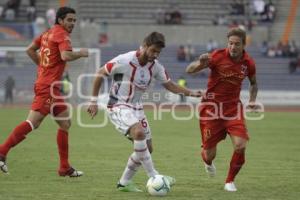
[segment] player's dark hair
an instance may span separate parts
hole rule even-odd
[[[76,13],[75,9],[68,7],[61,7],[57,10],[56,15],[55,24],[59,24],[58,20],[61,19],[63,20],[66,16],[66,15],[70,13],[75,14],[76,14]]]
[[[241,38],[242,41],[245,46],[246,42],[246,33],[243,29],[239,28],[234,28],[230,29],[227,35],[228,40],[229,38],[229,37],[233,36],[237,36],[237,37]]]
[[[165,47],[165,38],[163,34],[158,32],[153,32],[151,33],[147,36],[144,38],[143,44],[147,46],[149,46],[154,45],[158,47],[163,48]]]

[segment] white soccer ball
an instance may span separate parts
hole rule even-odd
[[[168,180],[162,175],[155,175],[154,177],[150,177],[148,181],[147,182],[146,187],[149,194],[155,196],[165,196],[170,190],[170,184]]]

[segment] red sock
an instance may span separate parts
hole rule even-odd
[[[25,121],[16,126],[15,129],[10,134],[6,140],[1,146],[0,144],[0,152],[1,156],[6,157],[7,154],[11,148],[15,146],[23,140],[25,139],[27,134],[32,131],[31,125],[26,121]]]
[[[237,175],[245,161],[245,153],[240,153],[234,152],[230,163],[230,169],[229,169],[226,181],[226,183],[233,182],[236,175]]]
[[[208,161],[204,153],[204,149],[203,151],[202,149],[201,154],[203,160],[207,165],[211,165],[212,163],[212,161]]]
[[[57,136],[57,142],[59,154],[60,160],[60,170],[66,170],[70,168],[70,166],[68,160],[68,132],[61,129],[58,129]]]

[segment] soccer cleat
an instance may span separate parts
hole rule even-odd
[[[225,183],[224,190],[231,192],[233,192],[237,191],[237,189],[234,183],[235,182],[228,182],[230,183]]]
[[[214,164],[213,163],[210,165],[206,165],[208,164],[204,163],[205,167],[205,170],[209,176],[210,177],[214,177],[216,174],[216,168]]]
[[[123,185],[119,183],[117,185],[117,190],[123,192],[142,192],[142,190],[138,189],[136,185],[132,182],[130,182],[126,185]]]
[[[172,186],[176,183],[176,179],[170,176],[164,175],[163,175],[168,181],[170,185],[171,186]]]
[[[75,170],[74,168],[70,167],[68,170],[64,171],[59,170],[58,172],[59,176],[68,176],[73,178],[74,177],[79,177],[83,175],[83,172],[81,171]]]
[[[0,169],[3,173],[8,174],[8,168],[6,164],[5,159],[4,157],[0,156]]]

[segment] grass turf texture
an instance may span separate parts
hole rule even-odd
[[[160,173],[176,177],[177,182],[165,199],[179,200],[186,199],[227,200],[261,200],[294,200],[299,198],[300,192],[300,155],[300,132],[300,113],[265,113],[265,119],[258,121],[248,121],[248,128],[251,136],[246,155],[246,163],[235,182],[239,192],[233,193],[224,192],[223,188],[231,156],[232,150],[229,138],[219,144],[217,156],[215,162],[217,169],[217,176],[212,179],[208,178],[204,171],[203,165],[200,156],[200,135],[197,120],[181,121],[174,120],[170,114],[163,113],[162,120],[153,120],[152,112],[147,112],[152,131],[154,148],[153,159],[156,167]],[[10,151],[8,158],[9,175],[0,174],[0,200],[14,200],[66,199],[71,200],[128,199],[132,200],[149,199],[158,199],[146,193],[124,193],[116,191],[116,184],[123,171],[129,155],[132,151],[132,144],[117,132],[111,124],[102,128],[83,128],[78,126],[74,115],[72,126],[70,130],[70,161],[74,167],[85,172],[84,176],[78,179],[57,177],[58,157],[56,145],[56,124],[48,117],[38,129],[28,135],[27,139]],[[0,142],[2,143],[6,137],[17,124],[25,119],[28,111],[24,109],[16,109],[0,108]],[[134,178],[134,182],[144,191],[147,179],[144,171],[140,170]],[[90,123],[89,117],[85,113],[81,115],[83,122]],[[179,111],[178,115],[187,116],[187,112]]]

